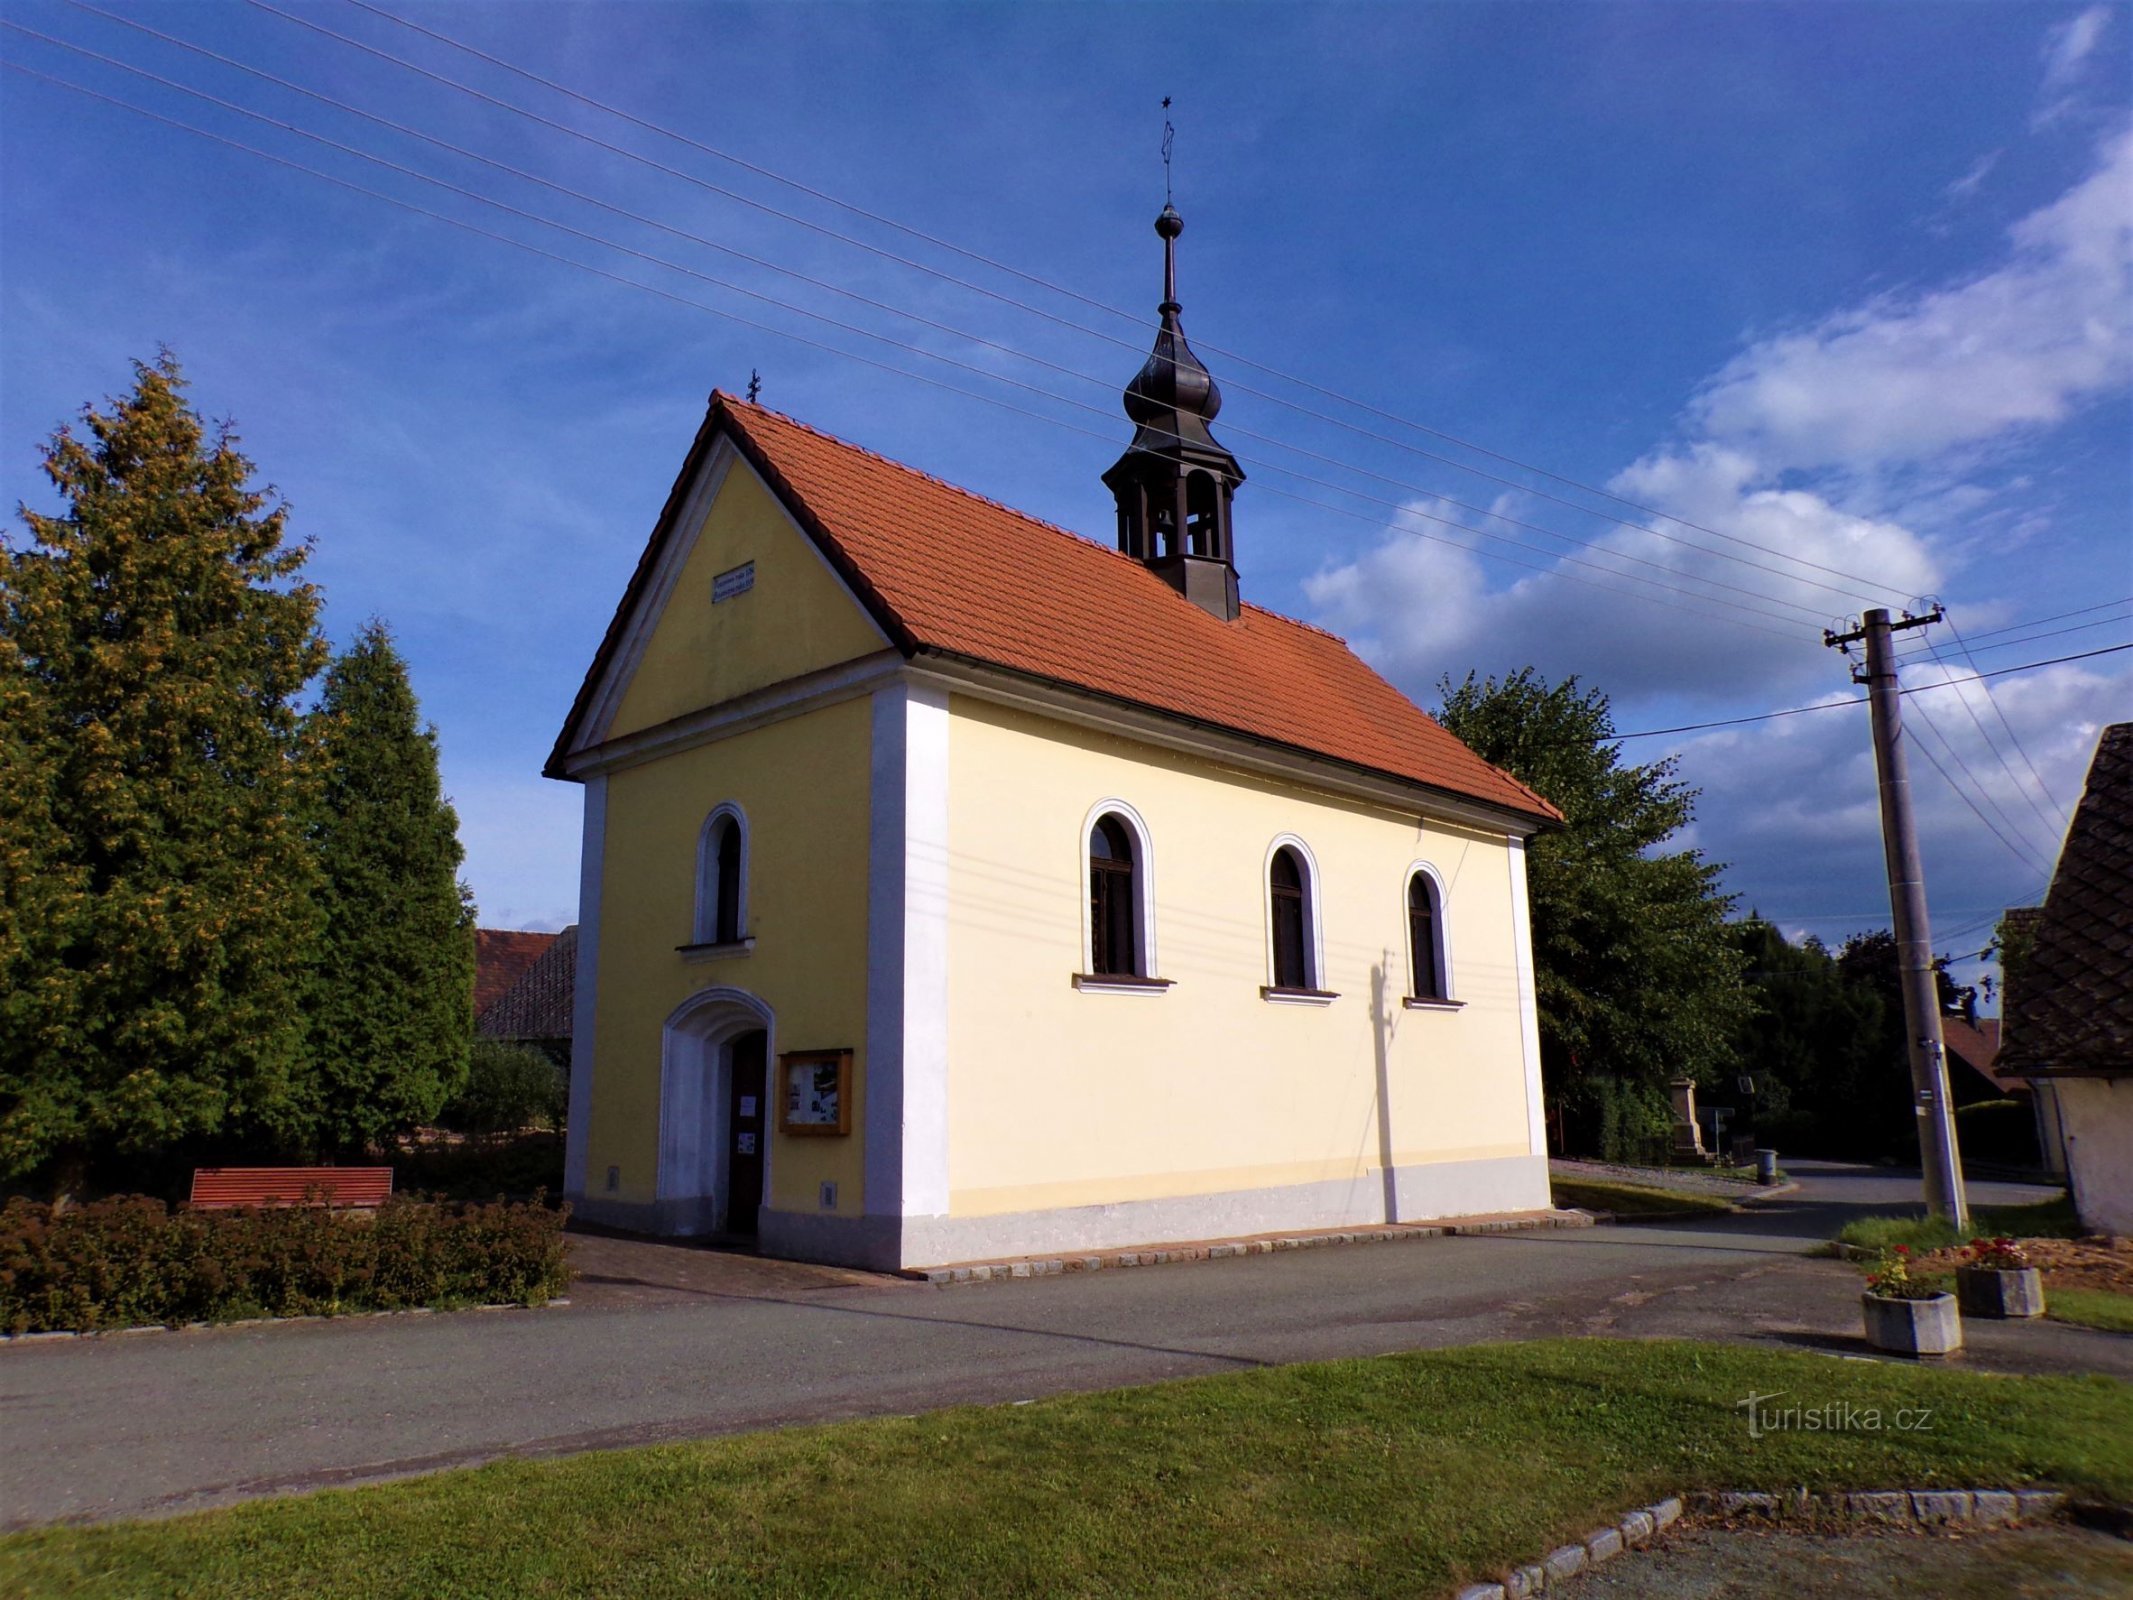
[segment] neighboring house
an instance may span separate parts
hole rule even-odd
[[[575,924],[554,935],[543,935],[547,945],[505,994],[480,1015],[475,1031],[481,1037],[534,1046],[562,1066],[568,1068],[574,1023],[577,933]]]
[[[545,770],[586,787],[566,1190],[582,1217],[662,1233],[748,1235],[775,1254],[892,1268],[1000,1256],[1548,1206],[1524,841],[1559,818],[1544,800],[1475,756],[1328,633],[1238,601],[1231,499],[1244,474],[1207,428],[1220,403],[1166,296],[1154,351],[1125,396],[1137,433],[1104,480],[1118,503],[1118,548],[1110,549],[721,393],[710,408]],[[1165,208],[1166,288],[1177,215]]]
[[[1946,1053],[1951,1067],[1951,1095],[1959,1110],[1996,1118],[2004,1111],[2016,1123],[1996,1122],[1989,1130],[1993,1137],[1980,1143],[1973,1138],[1973,1125],[1963,1118],[1961,1149],[1967,1163],[1972,1158],[2038,1168],[2053,1176],[2064,1178],[2064,1158],[2057,1130],[2055,1104],[2049,1104],[2049,1091],[2039,1094],[2027,1080],[1998,1066],[2002,1020],[1946,1014],[1941,1019]]]
[[[474,1014],[477,1024],[487,1011],[501,999],[556,938],[553,933],[478,928],[475,933]]]
[[[2133,722],[2104,729],[2025,959],[2006,977],[2000,1069],[2023,1074],[2054,1093],[2063,1125],[2067,1166],[2076,1209],[2088,1228],[2133,1235]]]

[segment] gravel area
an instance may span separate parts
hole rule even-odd
[[[2133,1544],[2104,1533],[2067,1525],[1962,1535],[1891,1532],[1832,1535],[1702,1526],[1678,1531],[1649,1551],[1628,1554],[1548,1592],[1579,1600],[1817,1600],[2110,1600],[2133,1594]]]
[[[1671,1168],[1649,1168],[1580,1160],[1551,1159],[1548,1165],[1552,1176],[1621,1183],[1734,1199],[1759,1189],[1752,1177],[1744,1179],[1722,1176],[1709,1170],[1683,1167]]]

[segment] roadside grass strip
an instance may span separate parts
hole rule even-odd
[[[1945,1220],[1914,1213],[1860,1218],[1845,1224],[1836,1235],[1837,1242],[1874,1251],[1903,1244],[1918,1252],[1966,1244],[1974,1237],[2074,1238],[2083,1233],[2069,1198],[2062,1196],[2044,1202],[2021,1206],[1972,1208],[1970,1229],[1961,1233]]]
[[[1555,1177],[1550,1180],[1555,1205],[1608,1212],[1621,1216],[1657,1214],[1727,1214],[1735,1207],[1724,1197],[1684,1189],[1664,1188],[1608,1181]]]
[[[2105,1290],[2052,1287],[2047,1293],[2045,1314],[2049,1319],[2106,1332],[2133,1334],[2133,1295]]]
[[[1665,1495],[1700,1489],[1870,1489],[1888,1485],[2058,1485],[2081,1497],[2133,1503],[2133,1387],[2103,1378],[2013,1378],[1694,1343],[1558,1340],[1265,1369],[1133,1389],[544,1460],[514,1460],[381,1485],[258,1502],[161,1521],[29,1531],[0,1541],[0,1592],[23,1596],[335,1597],[668,1596],[1415,1596],[1451,1591]],[[1819,1408],[1827,1426],[1787,1423],[1785,1408]]]

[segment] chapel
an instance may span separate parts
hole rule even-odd
[[[565,1188],[580,1217],[642,1231],[755,1241],[765,1253],[890,1270],[1262,1233],[1537,1210],[1550,1205],[1525,874],[1526,840],[1561,820],[1548,802],[1471,752],[1329,632],[1252,604],[1239,589],[1241,466],[1213,432],[1223,397],[1185,338],[1177,289],[1178,212],[1164,207],[1161,325],[1123,400],[1132,435],[1101,479],[1116,506],[1115,538],[1099,544],[729,394],[715,393],[545,768],[585,793]]]

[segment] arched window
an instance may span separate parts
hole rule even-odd
[[[745,816],[730,802],[715,808],[706,821],[700,837],[693,942],[700,945],[726,945],[742,943],[746,937],[747,841]]]
[[[1186,547],[1189,554],[1218,558],[1222,556],[1219,535],[1219,496],[1214,476],[1204,471],[1192,471],[1186,479]]]
[[[1275,852],[1269,870],[1273,979],[1276,988],[1305,989],[1315,988],[1315,975],[1312,970],[1307,878],[1303,864],[1294,848],[1284,847]]]
[[[1131,976],[1141,974],[1136,907],[1136,862],[1131,833],[1115,814],[1098,818],[1089,835],[1091,970],[1094,975]]]
[[[1407,894],[1409,931],[1411,982],[1410,996],[1414,999],[1444,1001],[1450,998],[1444,934],[1441,889],[1433,874],[1417,867],[1410,875]]]

